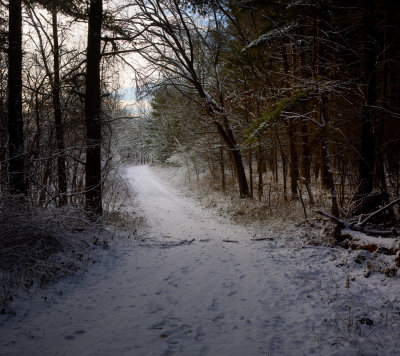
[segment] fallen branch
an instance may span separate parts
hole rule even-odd
[[[355,224],[350,223],[344,220],[337,218],[337,217],[322,211],[316,211],[316,213],[324,216],[327,217],[338,224],[341,227],[350,229],[350,230],[362,232],[368,235],[384,237],[396,237],[399,235],[399,231],[395,230],[396,229],[380,231],[381,230],[371,230],[364,228],[365,220],[363,222]],[[370,215],[366,220],[368,219],[369,220]]]
[[[184,240],[179,243],[181,245],[190,244],[196,240],[194,238],[190,240]]]
[[[175,247],[179,246],[186,245],[190,244],[195,241],[194,237],[193,239],[189,240],[186,239],[178,242],[173,242],[163,243],[162,242],[161,247],[166,248]]]
[[[400,198],[399,198],[388,204],[375,212],[374,212],[371,214],[365,219],[358,225],[363,226],[369,221],[373,218],[385,211],[391,207],[398,203],[400,203]]]
[[[250,239],[253,241],[264,241],[266,240],[273,241],[273,238],[271,237],[258,237]]]

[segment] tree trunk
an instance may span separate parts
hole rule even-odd
[[[313,55],[312,60],[313,74],[313,78],[316,83],[317,87],[321,72],[320,59],[321,46],[320,35],[320,22],[321,10],[319,2],[315,14],[313,24]],[[330,184],[330,175],[328,171],[329,164],[328,159],[326,155],[328,151],[327,150],[328,144],[327,139],[324,132],[321,138],[319,150],[320,154],[320,159],[319,166],[316,166],[315,175],[316,179],[320,173],[322,187],[326,189],[332,188]],[[326,114],[321,112],[321,102],[323,99],[322,97],[323,93],[319,93],[318,104],[317,102],[318,114],[317,112],[318,117],[317,121],[323,125],[323,121],[325,122],[329,119],[324,115]]]
[[[331,189],[331,182],[329,168],[329,164],[328,160],[326,147],[328,147],[328,142],[325,131],[321,136],[320,151],[321,156],[320,167],[321,179],[322,187],[326,189]],[[328,118],[324,112],[321,111],[324,106],[324,99],[320,93],[321,98],[319,98],[318,111],[318,122],[323,123],[323,122],[327,123]]]
[[[278,158],[276,144],[275,142],[273,147],[274,165],[274,173],[273,171],[274,178],[274,182],[277,183],[279,182],[278,169]]]
[[[383,69],[381,107],[384,109],[380,116],[379,132],[377,136],[377,163],[376,161],[377,176],[381,190],[388,204],[388,199],[386,179],[384,147],[385,131],[385,121],[387,117],[386,111],[391,100],[389,75],[390,69],[388,61],[391,56],[391,49],[388,44],[392,44],[392,29],[389,27],[392,22],[392,12],[388,2],[388,0],[384,0],[384,22],[385,26],[384,30],[383,47],[385,50],[382,55],[383,57]]]
[[[301,167],[302,175],[309,198],[310,205],[315,205],[314,198],[312,193],[311,184],[311,173],[310,175],[311,160],[309,142],[308,122],[305,120],[303,120],[301,128],[302,138],[302,163]]]
[[[283,188],[284,200],[286,201],[288,200],[287,187],[287,161],[286,156],[283,151],[282,149],[281,151],[282,166],[283,182]]]
[[[261,202],[263,194],[263,177],[262,164],[263,158],[261,148],[261,146],[259,142],[256,153],[257,166],[258,180],[258,200]]]
[[[357,193],[360,196],[370,193],[373,189],[375,149],[373,133],[373,124],[375,120],[376,113],[373,107],[376,103],[377,95],[377,82],[375,64],[376,66],[376,45],[375,41],[376,31],[376,7],[375,0],[363,0],[364,20],[364,61],[362,70],[364,85],[364,101],[362,126],[361,137],[361,155],[359,167],[359,174],[360,184]]]
[[[289,169],[290,173],[291,193],[292,198],[297,198],[297,183],[299,175],[298,162],[298,157],[296,147],[296,140],[295,135],[296,129],[293,121],[289,119],[286,125],[288,138],[289,148]]]
[[[249,148],[249,173],[250,191],[250,197],[254,198],[253,197],[253,175],[252,158],[252,151],[250,146]]]
[[[224,156],[223,147],[221,144],[219,149],[220,157],[220,161],[221,179],[221,186],[223,191],[225,191],[226,187],[226,178],[225,171]]]
[[[283,189],[284,199],[286,202],[287,198],[287,160],[286,155],[282,146],[276,126],[275,127],[275,133],[281,157],[282,163],[283,184]]]
[[[237,144],[228,120],[224,115],[222,120],[223,124],[216,120],[213,121],[213,122],[217,129],[220,136],[226,144],[229,151],[233,167],[236,174],[239,190],[240,197],[245,198],[250,196],[250,194],[244,167],[243,160],[241,154],[240,149]],[[211,106],[209,106],[208,110],[211,116],[215,116],[216,114]]]
[[[325,106],[324,99],[321,93],[319,95],[319,110],[321,113],[322,135],[322,143],[323,155],[326,159],[325,164],[326,162],[326,167],[323,167],[324,170],[326,170],[329,184],[331,192],[331,200],[332,204],[331,209],[332,215],[339,216],[339,211],[337,197],[337,193],[335,184],[335,180],[332,168],[331,162],[331,158],[328,143],[327,136],[326,138],[327,132],[327,122],[325,116]]]
[[[249,197],[250,195],[244,168],[243,162],[240,151],[236,148],[232,148],[231,152],[230,150],[233,166],[236,173],[238,182],[240,197],[243,198]]]
[[[7,174],[8,169],[7,154],[8,150],[7,147],[8,141],[7,122],[8,118],[6,104],[6,100],[3,100],[2,94],[0,94],[0,191],[3,192],[3,189],[6,189],[8,180],[8,172]],[[2,79],[0,77],[0,82]]]
[[[21,0],[14,0],[9,2],[9,46],[8,69],[8,124],[9,146],[9,162],[8,166],[9,180],[9,186],[11,193],[18,194],[26,194],[25,177],[24,146],[23,128],[22,107],[22,13]]]
[[[100,52],[101,38],[102,14],[102,0],[91,0],[90,5],[88,31],[87,63],[86,86],[85,110],[86,122],[86,166],[85,187],[86,209],[93,217],[98,217],[102,215],[102,196],[101,173],[101,125],[100,108],[101,104],[100,89],[100,64],[101,56]]]
[[[64,145],[63,130],[62,115],[60,95],[61,86],[60,81],[60,66],[58,34],[57,11],[53,6],[52,13],[53,46],[54,73],[52,98],[53,100],[53,105],[55,124],[57,151],[57,163],[58,185],[59,205],[61,206],[67,204],[67,183],[66,166],[64,152]]]

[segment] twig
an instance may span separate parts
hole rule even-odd
[[[150,232],[146,232],[138,236],[135,236],[136,239],[137,237],[137,239],[142,237],[148,234]]]
[[[371,214],[361,222],[358,224],[361,226],[363,226],[369,221],[373,218],[394,205],[398,203],[400,203],[400,198],[397,199]]]
[[[339,225],[343,227],[343,228],[347,228],[351,230],[356,231],[362,232],[368,235],[378,236],[383,237],[396,237],[400,234],[399,233],[398,231],[394,229],[390,230],[386,230],[382,231],[378,230],[370,230],[366,229],[360,224],[350,224],[349,222],[345,221],[325,212],[321,211],[316,211],[316,213],[325,216],[334,221]]]
[[[327,217],[332,220],[339,224],[341,226],[345,228],[350,228],[351,224],[332,215],[323,211],[316,211],[316,213]]]

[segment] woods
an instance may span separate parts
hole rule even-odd
[[[268,189],[288,200],[304,200],[311,212],[315,203],[321,204],[321,197],[329,195],[331,213],[336,216],[350,216],[370,212],[398,197],[399,157],[398,143],[399,133],[399,86],[396,80],[399,66],[398,4],[391,1],[276,1],[267,3],[263,1],[221,1],[199,2],[194,8],[177,1],[150,1],[140,2],[140,11],[129,25],[148,29],[140,35],[143,40],[136,50],[155,68],[161,68],[158,80],[143,78],[144,86],[153,93],[144,133],[148,139],[148,151],[163,163],[175,154],[180,156],[183,148],[175,142],[182,142],[194,132],[201,132],[196,138],[197,146],[191,140],[184,150],[197,158],[192,168],[212,177],[217,185],[224,187],[227,166],[238,182],[238,192],[241,197],[251,196],[263,200]],[[181,109],[177,103],[177,95],[184,107],[189,99],[192,103],[193,128],[180,133],[166,155],[159,137],[153,133],[162,125],[158,119],[167,112],[179,117]],[[160,101],[166,91],[176,98],[160,107]],[[224,151],[230,162],[221,159]]]
[[[0,0],[0,354],[133,355],[310,355],[397,354],[400,349],[400,278],[400,7],[399,0]]]
[[[34,206],[50,205],[61,206],[68,204],[79,206],[85,205],[88,213],[95,218],[102,215],[102,165],[101,146],[102,142],[101,93],[109,84],[100,79],[102,8],[102,1],[94,1],[85,9],[82,2],[34,1],[25,3],[10,1],[9,8],[9,35],[8,76],[6,68],[2,68],[2,78],[8,78],[8,96],[2,91],[2,103],[8,102],[8,139],[2,130],[2,152],[7,153],[2,159],[2,175],[1,189],[2,193],[22,194]],[[81,22],[87,21],[87,48],[75,46],[66,38],[71,35],[66,28],[66,21]],[[7,32],[6,23],[2,23],[3,31]],[[83,113],[87,120],[80,120]],[[8,177],[3,171],[8,168]],[[8,140],[8,150],[4,145]],[[25,37],[22,42],[22,29]],[[6,5],[2,3],[4,12]]]
[[[330,200],[329,212],[336,217],[349,217],[376,210],[399,197],[400,186],[399,125],[399,6],[394,0],[312,1],[277,0],[272,2],[226,0],[192,1],[174,0],[98,1],[89,2],[34,1],[1,3],[1,14],[8,14],[8,21],[1,21],[2,46],[1,91],[2,118],[1,125],[1,192],[25,195],[34,206],[83,206],[92,217],[102,216],[105,184],[112,163],[140,157],[140,162],[173,163],[185,166],[189,176],[208,178],[215,189],[235,190],[238,196],[270,204],[271,198],[284,200],[295,209],[300,200],[307,215],[312,214],[315,206],[324,207]],[[142,103],[141,109],[125,112],[119,97],[120,77],[130,77],[135,80],[136,103]],[[126,142],[119,142],[118,132],[131,132]],[[396,213],[396,206],[385,215]]]

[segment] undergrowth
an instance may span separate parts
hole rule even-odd
[[[57,280],[60,276],[73,274],[85,265],[91,257],[90,251],[99,246],[106,249],[113,236],[103,225],[89,220],[82,209],[70,207],[56,208],[44,208],[34,207],[21,198],[17,199],[9,196],[2,196],[0,200],[0,312],[5,314],[7,305],[12,301],[19,287],[31,289],[34,285],[40,287]]]
[[[272,184],[267,187],[261,201],[258,201],[256,190],[253,198],[241,199],[238,195],[235,181],[228,178],[225,190],[221,190],[220,183],[213,179],[207,174],[201,175],[199,179],[188,180],[186,173],[182,168],[168,167],[167,170],[160,170],[163,176],[173,184],[178,185],[182,192],[198,201],[205,207],[213,210],[225,218],[250,228],[258,234],[265,234],[283,238],[299,236],[299,239],[289,239],[296,243],[314,244],[322,244],[333,245],[335,241],[330,231],[332,224],[328,221],[315,216],[313,211],[319,209],[323,210],[329,207],[329,196],[323,192],[315,192],[314,196],[316,204],[311,207],[305,200],[287,198],[286,201],[281,192],[281,187]],[[303,204],[305,204],[306,215],[305,217]],[[157,166],[152,168],[158,170]]]
[[[117,174],[108,182],[104,195],[104,212],[102,221],[94,221],[89,219],[84,209],[70,206],[59,207],[36,207],[21,197],[0,195],[0,314],[13,313],[11,305],[15,296],[24,290],[31,291],[56,281],[63,276],[72,275],[84,268],[90,261],[95,262],[100,250],[109,249],[111,243],[117,235],[120,238],[128,238],[135,235],[139,226],[143,224],[143,218],[136,214],[134,210],[130,188],[121,175]]]
[[[262,200],[258,201],[256,188],[254,192],[254,198],[242,199],[238,197],[235,181],[228,176],[225,190],[221,189],[220,184],[207,173],[200,175],[198,179],[188,179],[186,172],[182,167],[168,167],[168,169],[158,169],[156,165],[153,169],[157,170],[174,185],[179,187],[184,194],[193,198],[206,208],[214,210],[217,214],[247,227],[255,234],[259,236],[271,236],[285,240],[286,244],[294,246],[320,245],[335,246],[338,242],[335,237],[337,233],[337,227],[335,223],[316,214],[317,210],[330,211],[330,198],[329,193],[322,189],[315,189],[313,193],[315,204],[311,206],[304,195],[302,199],[285,199],[282,193],[282,187],[276,184],[266,183]],[[385,274],[390,277],[395,276],[400,263],[400,253],[396,256],[386,256],[384,265],[379,260],[379,254],[375,253],[368,257],[364,262],[367,278],[371,271]],[[362,250],[363,246],[355,245],[346,248],[358,250]],[[395,257],[398,261],[396,268]]]

